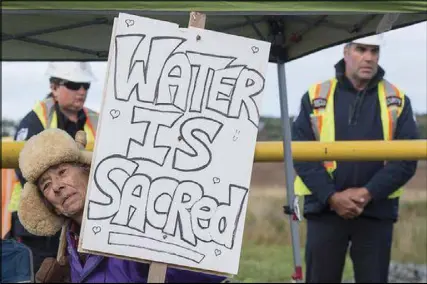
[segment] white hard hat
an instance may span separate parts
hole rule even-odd
[[[379,35],[377,34],[376,34],[366,37],[353,40],[352,43],[355,43],[367,45],[381,46],[382,41]]]
[[[93,75],[91,67],[88,62],[50,62],[46,71],[46,75],[50,77],[54,77],[62,79],[69,81],[89,83],[96,80],[95,76]]]

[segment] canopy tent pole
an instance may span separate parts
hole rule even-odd
[[[295,269],[292,279],[298,283],[302,282],[303,278],[302,274],[302,264],[300,252],[299,227],[299,218],[298,201],[295,197],[294,190],[294,169],[291,148],[292,137],[291,139],[290,121],[288,109],[285,67],[285,63],[279,62],[277,65],[279,91],[282,125],[284,156],[285,175],[287,195],[287,205],[284,206],[284,211],[289,217],[293,250],[294,265]]]

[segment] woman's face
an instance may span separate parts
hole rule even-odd
[[[79,215],[83,212],[89,175],[89,170],[81,166],[68,163],[64,163],[57,166],[49,168],[38,180],[37,185],[46,199],[53,207],[58,214],[71,218]]]

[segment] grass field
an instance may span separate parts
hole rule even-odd
[[[284,187],[285,183],[282,164],[256,164],[253,174],[251,190],[246,218],[244,238],[239,273],[234,279],[239,282],[291,282],[291,276],[293,272],[293,253],[291,245],[291,241],[289,221],[282,211],[286,195]],[[426,173],[427,165],[424,161],[420,163],[416,176],[407,184],[406,191],[401,200],[400,213],[400,221],[395,225],[392,255],[392,259],[398,262],[427,263],[427,188],[427,177]],[[300,253],[303,260],[304,252],[303,245],[305,241],[305,221],[301,221],[300,226],[300,237],[301,249]],[[346,265],[343,278],[351,279],[353,275],[351,262],[348,258]],[[275,182],[274,175],[279,176],[283,175],[280,183]]]
[[[276,244],[266,245],[268,244],[257,244],[249,241],[245,241],[243,247],[241,258],[240,271],[239,275],[232,280],[237,282],[256,283],[275,282],[292,282],[290,277],[293,273],[293,255],[292,248],[289,246]],[[352,274],[350,261],[347,261],[344,276],[348,280]],[[301,254],[303,255],[304,251],[302,248]]]

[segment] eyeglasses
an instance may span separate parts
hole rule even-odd
[[[90,83],[73,82],[69,81],[65,81],[60,83],[60,85],[62,85],[66,87],[67,89],[75,91],[79,90],[82,86],[85,90],[88,90],[90,87]]]

